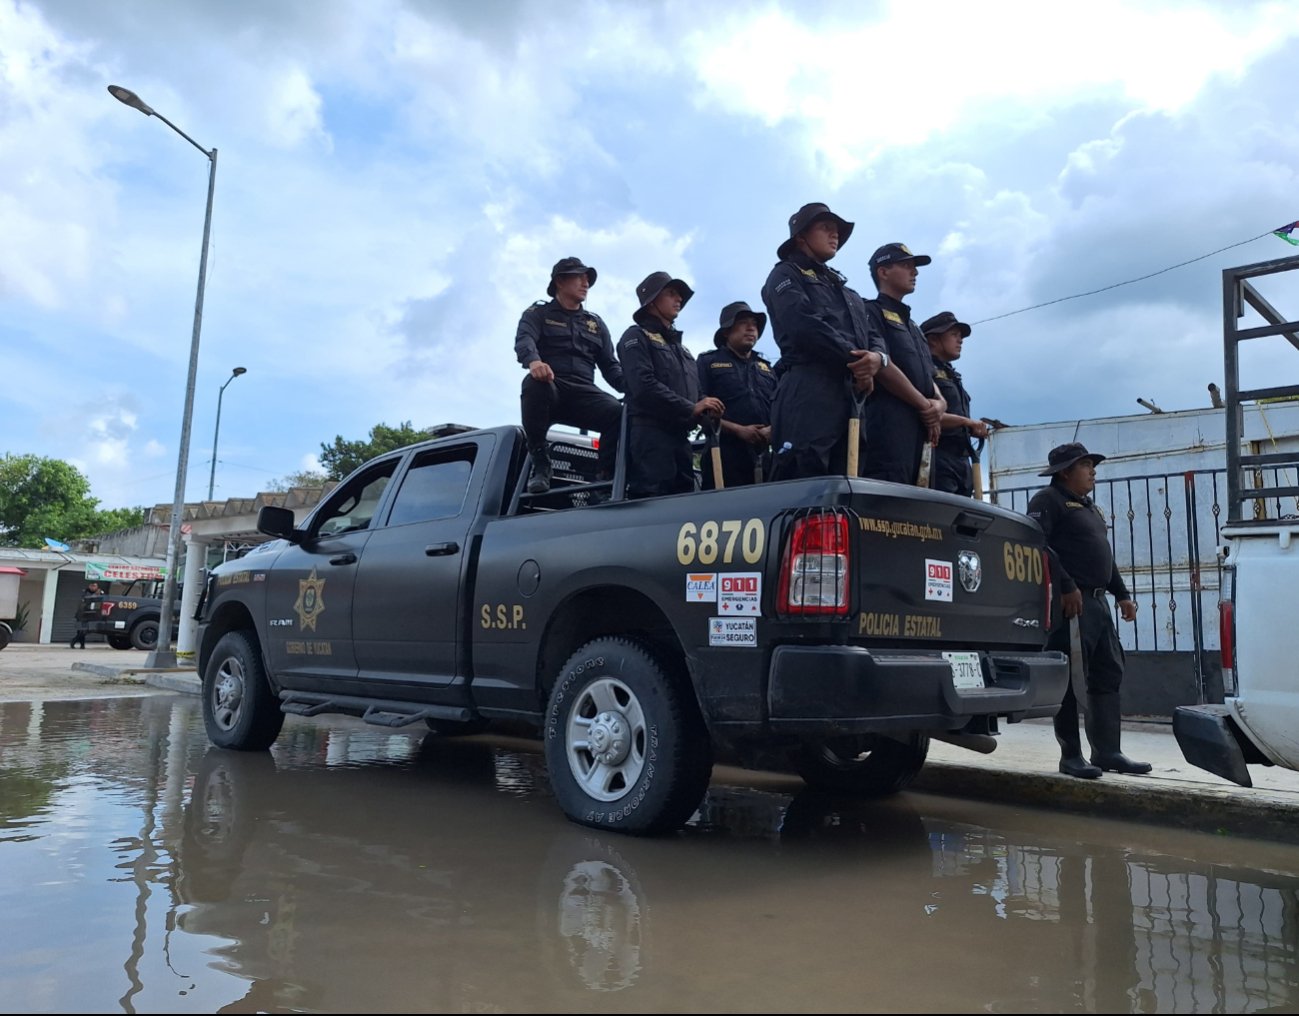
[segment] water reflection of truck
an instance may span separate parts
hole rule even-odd
[[[1221,531],[1226,579],[1219,617],[1225,694],[1222,702],[1179,707],[1174,714],[1174,730],[1185,757],[1193,764],[1242,785],[1251,787],[1250,764],[1275,765],[1299,771],[1299,623],[1292,596],[1299,581],[1299,452],[1292,449],[1242,453],[1241,421],[1246,406],[1282,402],[1299,398],[1299,384],[1243,389],[1240,383],[1241,342],[1280,336],[1299,350],[1299,323],[1285,320],[1258,292],[1249,280],[1299,269],[1299,256],[1224,271],[1224,355],[1227,425],[1228,522]],[[1237,323],[1248,303],[1266,322],[1260,327],[1241,329]]]

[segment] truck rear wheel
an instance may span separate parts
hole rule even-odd
[[[796,764],[797,772],[809,786],[862,797],[880,797],[900,792],[912,781],[922,768],[927,756],[930,738],[924,734],[913,734],[907,743],[886,737],[869,735],[840,737],[804,746]]]
[[[635,834],[649,834],[677,829],[695,812],[707,788],[713,762],[707,730],[685,683],[674,679],[646,645],[623,637],[604,637],[584,645],[566,663],[550,696],[545,725],[545,754],[550,781],[561,808],[572,821],[592,827]]]
[[[202,702],[205,727],[210,742],[218,747],[244,751],[266,750],[275,741],[283,725],[284,715],[269,685],[258,647],[245,631],[230,631],[221,637],[214,649],[204,674],[202,685]]]
[[[138,650],[152,650],[157,647],[159,634],[159,622],[155,620],[145,620],[137,623],[132,629],[129,636],[131,645]]]

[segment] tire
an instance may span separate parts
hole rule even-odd
[[[604,637],[588,643],[570,657],[552,691],[546,713],[544,748],[551,786],[562,809],[572,821],[596,828],[641,835],[676,830],[690,818],[703,798],[711,774],[712,756],[708,734],[686,682],[668,671],[647,646],[623,637]]]
[[[910,783],[923,767],[929,747],[929,737],[924,734],[912,734],[907,743],[881,736],[864,735],[837,738],[805,746],[797,759],[796,770],[809,786],[857,797],[881,797],[900,792]]]
[[[489,721],[483,718],[477,718],[465,721],[444,720],[431,718],[425,718],[425,724],[432,733],[441,737],[460,737],[476,735],[488,729]]]
[[[159,624],[157,620],[150,619],[138,622],[132,627],[129,638],[130,643],[135,649],[152,651],[157,648],[159,633]]]
[[[283,725],[284,715],[267,679],[259,650],[253,638],[245,631],[231,631],[221,637],[214,649],[204,673],[202,684],[202,704],[205,727],[209,740],[218,747],[244,751],[266,750],[276,739]]]
[[[132,642],[130,636],[122,635],[110,635],[107,640],[111,647],[118,650],[128,650],[133,648]]]

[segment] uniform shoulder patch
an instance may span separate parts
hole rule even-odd
[[[713,361],[709,363],[710,369],[732,369],[733,365],[729,362],[721,361]]]
[[[557,320],[549,318],[545,318],[544,323],[548,325],[558,326],[563,327],[567,326],[567,322],[561,320]]]
[[[779,281],[775,287],[774,293],[778,294],[791,285],[793,280],[789,277],[785,277]]]
[[[888,309],[883,309],[882,311],[884,318],[892,323],[899,325],[903,325],[903,321],[900,315],[895,311]]]

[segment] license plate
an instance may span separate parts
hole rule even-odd
[[[951,668],[954,687],[959,690],[983,688],[985,684],[978,652],[943,652],[942,655]]]

